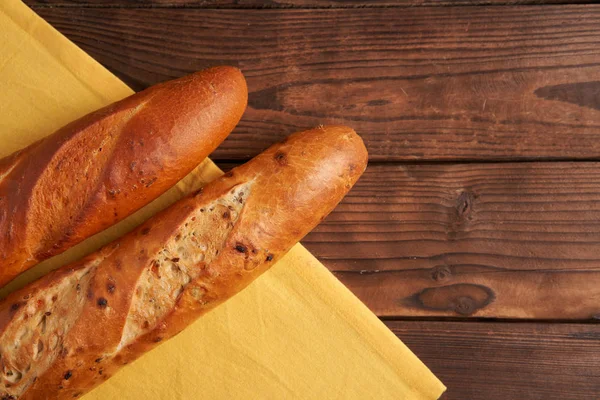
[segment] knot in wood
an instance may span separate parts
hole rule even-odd
[[[450,268],[447,266],[439,265],[434,267],[433,267],[431,272],[431,276],[434,281],[440,282],[448,279],[451,275],[452,274]]]
[[[472,192],[465,190],[459,194],[453,207],[450,209],[448,217],[449,217],[448,234],[449,239],[453,240],[457,238],[457,233],[464,231],[466,225],[471,219],[471,215],[473,211],[473,207],[476,197]]]
[[[405,300],[404,304],[421,309],[453,312],[463,316],[472,314],[485,307],[495,300],[494,292],[489,288],[482,285],[467,283],[459,283],[457,284],[427,288]]]
[[[458,220],[468,219],[469,214],[472,212],[473,205],[475,198],[474,194],[469,191],[462,191],[457,200],[456,207],[457,214]]]
[[[455,299],[454,310],[455,312],[462,315],[469,315],[473,313],[477,307],[476,302],[473,298],[467,296],[463,296]]]

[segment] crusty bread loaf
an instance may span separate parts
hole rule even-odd
[[[329,213],[353,185],[366,167],[367,153],[360,137],[349,127],[331,126],[294,134],[282,143],[273,146],[250,162],[230,172],[155,216],[127,235],[77,263],[61,268],[6,298],[0,305],[0,359],[3,367],[0,394],[1,399],[69,399],[76,398],[110,377],[121,367],[162,342],[178,333],[197,318],[237,293],[272,265]]]
[[[150,202],[176,183],[208,156],[233,129],[243,114],[247,101],[247,90],[244,78],[238,69],[230,67],[216,67],[155,86],[77,120],[44,139],[20,151],[0,160],[0,286],[31,266],[53,255],[60,253],[90,236],[114,224]]]

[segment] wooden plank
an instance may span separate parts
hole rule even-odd
[[[342,203],[325,221],[303,240],[303,244],[331,270],[364,302],[379,316],[468,316],[497,318],[590,319],[600,317],[600,163],[527,163],[424,165],[371,165]]]
[[[575,271],[567,273],[563,271],[502,271],[498,273],[491,268],[471,268],[460,266],[440,267],[443,271],[440,279],[436,268],[423,268],[418,271],[400,271],[392,273],[376,273],[359,276],[347,272],[335,274],[348,288],[378,315],[387,317],[406,316],[446,316],[550,320],[554,319],[575,320],[600,319],[600,273],[597,269],[593,271]]]
[[[294,131],[325,123],[344,123],[352,126],[365,137],[373,161],[552,159],[591,159],[600,156],[600,5],[586,6],[502,7],[451,7],[309,10],[215,10],[187,9],[35,8],[40,15],[136,89],[216,64],[238,65],[245,72],[251,92],[249,108],[235,133],[213,155],[219,159],[244,159],[254,155],[273,141]]]
[[[442,322],[410,322],[388,321],[387,325],[433,371],[448,388],[443,400],[505,400],[509,399],[530,400],[572,400],[597,399],[600,388],[600,358],[596,355],[600,349],[600,325],[586,324],[471,323]]]
[[[336,8],[389,7],[424,6],[449,6],[472,5],[506,5],[529,4],[580,4],[593,3],[593,0],[265,0],[143,0],[24,0],[28,5],[37,6],[68,7],[76,7],[80,6],[91,7],[96,7],[100,6],[141,8],[146,7],[227,8],[313,8]]]

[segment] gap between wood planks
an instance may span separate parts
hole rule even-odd
[[[391,160],[369,160],[368,166],[398,165],[425,166],[447,165],[492,164],[527,164],[553,162],[558,163],[581,163],[600,162],[600,155],[599,157],[583,158],[555,157],[526,158],[510,159],[472,159],[450,160],[441,159],[441,160],[432,159],[424,160],[407,160],[402,162]],[[208,157],[222,169],[228,168],[229,169],[233,168],[251,160],[253,158],[237,159],[224,159],[216,157]]]
[[[506,323],[515,324],[530,324],[551,325],[555,324],[559,325],[580,326],[596,325],[600,327],[600,319],[538,319],[504,318],[467,317],[424,317],[402,316],[378,316],[379,319],[386,324],[396,322],[417,323],[432,324],[442,322],[455,323],[459,324],[466,323],[478,323],[483,325],[481,326]]]
[[[258,9],[263,10],[272,9],[345,9],[380,8],[427,7],[480,6],[549,5],[595,4],[595,0],[376,0],[372,1],[368,0],[271,0],[264,1],[258,0],[153,0],[140,3],[134,0],[24,0],[30,7],[41,8],[57,7],[113,8],[185,8],[216,9]]]

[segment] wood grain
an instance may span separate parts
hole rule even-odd
[[[373,161],[596,159],[600,154],[600,5],[583,6],[497,7],[446,7],[311,10],[214,10],[188,9],[35,8],[39,14],[135,89],[213,65],[226,64],[239,66],[246,74],[251,92],[248,111],[232,137],[212,156],[218,159],[246,159],[291,132],[326,123],[346,123],[364,136]]]
[[[234,8],[249,9],[258,8],[262,9],[279,8],[345,8],[427,6],[491,5],[541,4],[580,4],[593,3],[593,0],[24,0],[28,4],[34,6],[73,7],[128,7],[132,8],[157,7],[216,8]]]
[[[214,64],[234,64],[244,69],[252,91],[249,109],[241,126],[213,157],[238,160],[248,158],[287,133],[324,122],[349,123],[365,136],[374,161],[597,159],[600,109],[599,7],[537,7],[341,10],[311,12],[300,10],[263,10],[241,11],[92,9],[96,7],[208,7],[253,8],[259,5],[255,0],[154,0],[142,3],[132,0],[28,0],[42,16],[136,89]],[[379,316],[577,319],[594,320],[600,313],[600,163],[532,163],[372,165],[340,207],[303,242]],[[600,391],[599,324],[471,322],[385,321],[386,325],[415,352],[449,388],[444,400],[596,399]],[[362,1],[272,0],[259,7],[332,7],[420,5],[504,4],[508,1],[393,0]]]
[[[592,324],[473,323],[439,322],[410,322],[388,321],[387,325],[440,379],[449,388],[442,400],[505,400],[509,399],[530,400],[585,400],[597,399],[600,388],[600,357],[596,356],[600,348],[600,326]]]
[[[444,165],[371,165],[340,206],[319,226],[302,243],[379,316],[441,316],[505,318],[576,319],[583,320],[600,317],[600,163],[519,163]]]

